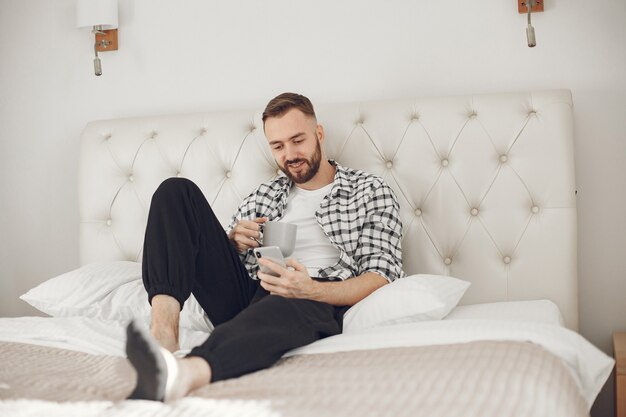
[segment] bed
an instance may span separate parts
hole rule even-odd
[[[224,227],[242,198],[257,185],[280,174],[266,143],[258,109],[91,121],[82,132],[79,170],[80,240],[81,268],[43,282],[21,298],[51,317],[0,318],[0,415],[205,415],[306,416],[332,415],[457,416],[585,416],[611,371],[615,362],[578,334],[575,183],[574,178],[572,99],[568,90],[409,99],[317,105],[318,121],[325,126],[327,155],[349,167],[358,168],[383,177],[398,196],[403,227],[403,264],[408,276],[382,288],[347,311],[344,333],[288,352],[275,366],[249,375],[212,384],[170,404],[123,400],[133,387],[135,377],[124,356],[124,326],[131,318],[148,326],[149,308],[141,282],[142,243],[151,195],[164,178],[187,177],[200,186]],[[181,312],[181,354],[206,338],[213,327],[192,297]]]

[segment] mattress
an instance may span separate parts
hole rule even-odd
[[[119,323],[85,318],[28,318],[0,319],[0,353],[3,365],[0,369],[0,415],[63,415],[168,415],[177,416],[280,415],[284,416],[355,415],[371,416],[390,415],[563,416],[587,416],[592,403],[613,368],[613,361],[578,334],[559,325],[539,321],[476,319],[467,310],[454,314],[461,319],[428,321],[385,326],[330,337],[289,352],[271,368],[241,377],[212,384],[195,391],[188,397],[169,404],[123,400],[133,388],[135,376],[123,354],[124,327]],[[208,334],[183,330],[183,345],[193,345]]]
[[[585,401],[574,380],[558,357],[535,344],[526,342],[479,341],[475,342],[435,346],[402,347],[293,356],[283,359],[271,368],[238,378],[215,383],[192,392],[190,396],[214,400],[206,403],[183,400],[168,405],[156,406],[171,416],[192,415],[190,408],[199,412],[218,408],[223,415],[245,415],[252,410],[286,416],[354,415],[365,416],[454,416],[465,415],[488,416],[563,416],[571,417],[588,415]],[[18,415],[27,411],[47,410],[48,403],[33,400],[73,401],[62,411],[88,415],[106,410],[106,415],[139,415],[146,411],[133,401],[122,401],[132,390],[135,377],[131,368],[123,358],[8,342],[0,344],[4,363],[12,364],[0,370],[0,378],[5,382],[0,394],[0,415]],[[86,401],[97,401],[101,409]],[[14,398],[20,401],[6,401]]]

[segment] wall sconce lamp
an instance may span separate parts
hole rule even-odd
[[[118,49],[117,35],[118,19],[118,4],[117,0],[77,0],[76,7],[76,23],[78,28],[83,28],[87,27],[92,28],[92,32],[95,36],[94,51],[95,55],[94,62],[94,71],[96,76],[102,75],[101,62],[97,52],[112,51]]]
[[[543,4],[543,0],[518,0],[518,13],[523,14],[527,14],[528,25],[526,29],[527,38],[528,46],[532,47],[536,46],[535,32],[533,27],[531,23],[531,12],[542,12],[544,9]]]

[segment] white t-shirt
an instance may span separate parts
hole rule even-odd
[[[315,214],[325,196],[331,191],[333,183],[316,190],[305,190],[295,186],[290,191],[286,208],[280,221],[297,224],[297,233],[294,253],[290,257],[305,265],[310,276],[317,277],[319,269],[334,265],[339,261],[340,251],[333,246],[321,227],[317,222]]]

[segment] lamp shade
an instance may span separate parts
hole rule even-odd
[[[77,0],[76,9],[76,23],[78,28],[98,26],[102,26],[103,31],[104,30],[114,29],[118,27],[118,0]]]

